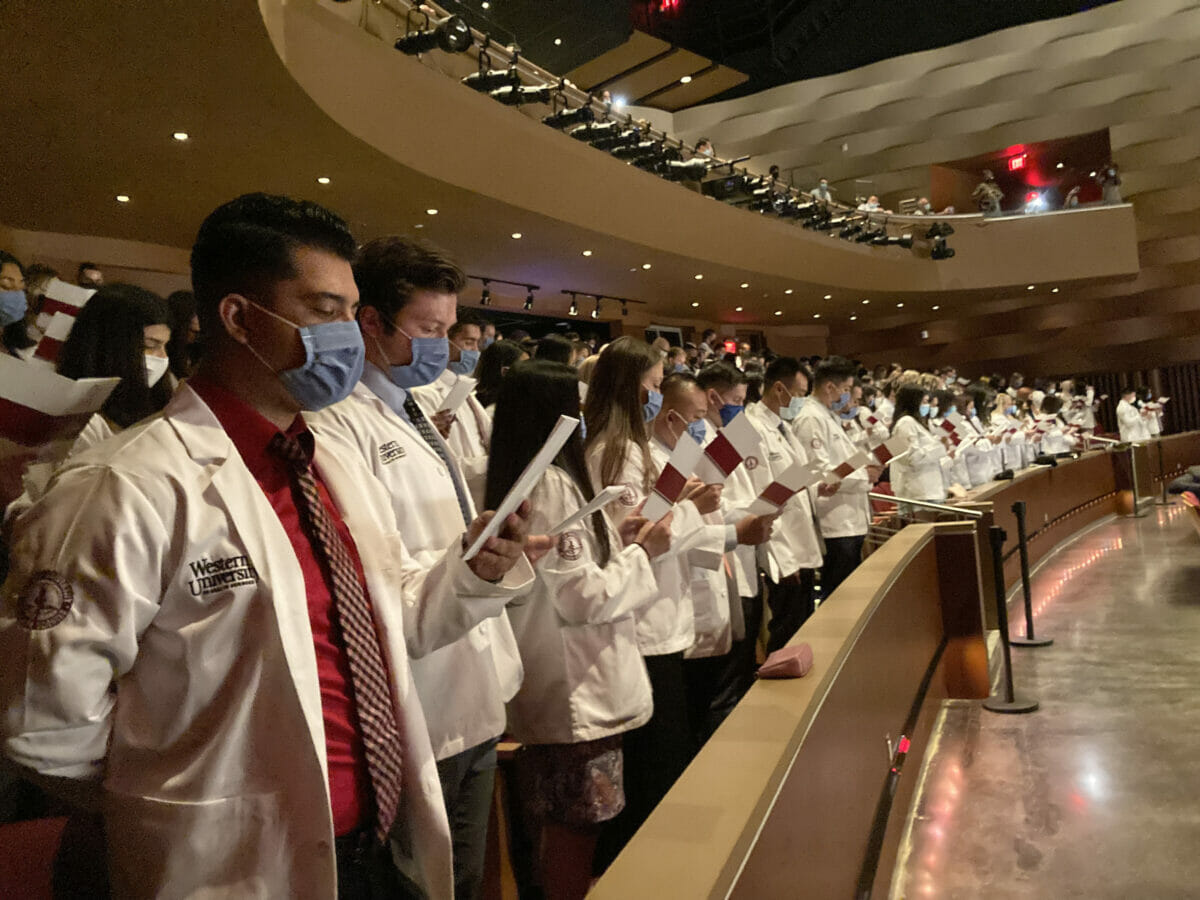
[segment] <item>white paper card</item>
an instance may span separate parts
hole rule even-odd
[[[554,460],[579,423],[579,419],[561,415],[556,425],[542,448],[528,465],[501,502],[494,516],[464,554],[463,561],[469,561],[477,555],[487,540],[497,534],[505,521],[527,498]]]
[[[685,480],[692,475],[703,453],[702,447],[685,433],[677,442],[663,471],[673,469]],[[643,507],[642,515],[653,522],[657,522],[667,515],[677,498],[668,499],[652,489]],[[663,481],[663,474],[660,474],[656,487]]]
[[[606,487],[597,494],[593,500],[563,520],[548,531],[549,536],[557,536],[571,526],[589,516],[596,510],[604,507],[615,500],[623,493],[625,486],[619,484]]]
[[[469,395],[477,383],[475,379],[468,376],[460,375],[441,403],[440,411],[454,413],[459,408]]]

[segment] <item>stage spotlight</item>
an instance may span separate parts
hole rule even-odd
[[[464,77],[462,83],[481,93],[488,93],[506,86],[516,87],[520,86],[520,77],[516,66],[505,69],[481,69]]]
[[[544,124],[557,129],[594,122],[595,114],[589,104],[575,109],[562,109],[547,116],[542,120]]]
[[[847,224],[838,232],[838,236],[844,239],[848,240],[860,233],[863,229],[863,223],[860,221],[852,221]]]
[[[925,234],[926,239],[932,240],[938,237],[947,237],[954,234],[955,230],[950,224],[943,222],[934,222]]]
[[[592,319],[598,319],[600,311],[601,303],[601,298],[597,296],[595,306],[590,315]]]
[[[621,316],[628,316],[628,306],[623,300],[621,303]]]
[[[933,243],[931,251],[931,258],[935,260],[942,260],[951,258],[955,256],[956,251],[948,246],[944,236],[939,235],[933,239]]]
[[[572,293],[571,296],[571,303],[568,312],[569,316],[576,316],[578,313],[578,306],[576,294]]]
[[[463,52],[470,48],[473,42],[469,26],[461,16],[452,15],[434,22],[428,14],[415,9],[410,9],[406,21],[406,34],[395,41],[394,48],[408,55],[418,55],[437,48],[449,53]],[[413,12],[418,12],[425,17],[424,29],[411,30]]]
[[[608,122],[600,123],[590,122],[571,129],[568,133],[574,139],[589,143],[607,136],[613,136],[619,134],[622,126],[616,122]]]
[[[899,246],[907,249],[911,249],[913,245],[913,236],[909,234],[898,236],[894,236],[880,235],[873,239],[871,243],[877,246]]]
[[[635,143],[625,144],[614,147],[610,152],[616,158],[628,161],[635,161],[655,156],[661,153],[662,147],[662,141],[644,140]]]
[[[664,177],[672,181],[692,180],[697,182],[702,181],[709,168],[706,161],[700,158],[694,158],[685,161],[669,160],[665,163]]]
[[[515,106],[536,103],[550,103],[555,89],[554,85],[545,84],[528,86],[524,85],[515,86],[511,84],[488,92],[491,97],[506,105]]]
[[[532,287],[527,287],[527,296],[526,296],[523,308],[527,311],[532,309],[534,302],[534,296]]]
[[[619,147],[626,147],[638,144],[641,140],[641,129],[637,127],[623,129],[614,135],[608,135],[589,141],[590,145],[601,150],[613,150]]]

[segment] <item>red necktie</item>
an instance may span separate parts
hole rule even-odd
[[[310,457],[298,439],[278,433],[271,441],[270,449],[289,465],[301,503],[299,509],[314,550],[327,567],[336,615],[350,669],[352,690],[376,804],[376,835],[384,844],[398,809],[402,786],[402,751],[386,667],[373,622],[370,602],[364,591],[351,558],[322,501],[310,468]]]

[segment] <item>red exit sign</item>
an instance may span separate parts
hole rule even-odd
[[[1026,153],[1013,157],[1008,160],[1008,167],[1009,171],[1017,171],[1022,170],[1026,167],[1027,157]]]

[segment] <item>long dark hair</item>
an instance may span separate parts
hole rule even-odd
[[[166,299],[171,315],[171,337],[167,347],[170,371],[179,379],[188,378],[199,359],[199,341],[189,343],[192,321],[196,314],[196,304],[194,295],[190,291],[180,290],[170,294]]]
[[[499,340],[490,345],[482,351],[474,374],[478,381],[475,391],[477,400],[485,407],[496,403],[499,389],[506,372],[513,365],[526,355],[526,351],[516,342],[508,340]]]
[[[920,410],[921,401],[930,394],[921,385],[905,384],[896,390],[896,395],[892,431],[904,416],[910,416],[923,426],[927,427],[927,417],[921,415]]]
[[[148,384],[144,358],[144,327],[152,325],[170,325],[170,311],[165,301],[157,295],[140,287],[117,283],[103,286],[92,295],[81,309],[60,352],[57,367],[59,373],[70,378],[117,377],[121,380],[101,409],[102,414],[122,429],[161,410],[171,398],[172,389],[165,376],[152,388]]]
[[[600,355],[592,373],[584,408],[584,417],[588,425],[587,448],[600,441],[604,442],[599,469],[601,479],[605,485],[615,484],[620,475],[628,453],[640,452],[643,464],[643,490],[650,491],[657,477],[651,458],[643,410],[642,383],[650,369],[662,366],[662,355],[643,340],[630,336],[621,336],[608,345]]]
[[[568,364],[545,360],[534,359],[514,364],[500,384],[496,404],[485,491],[485,508],[495,509],[549,436],[561,415],[578,417],[579,403],[577,371]],[[595,497],[594,489],[588,473],[582,439],[577,428],[555,459],[555,464],[568,474],[588,503]],[[598,510],[592,514],[593,531],[600,549],[599,565],[607,565],[611,552],[603,511]]]

